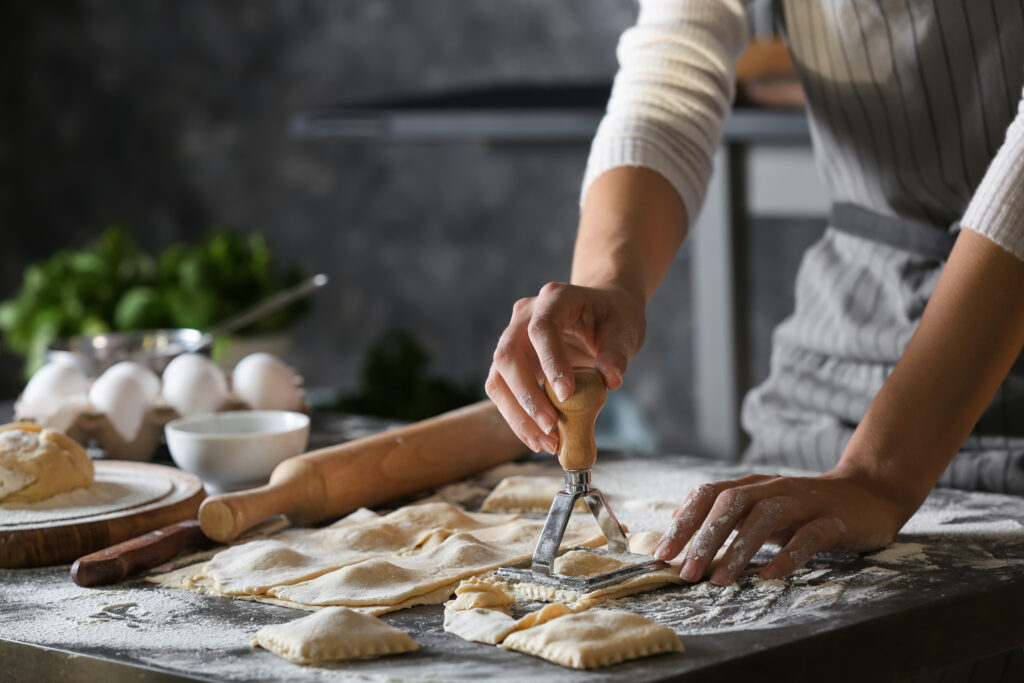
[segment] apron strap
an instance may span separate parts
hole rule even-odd
[[[857,205],[846,203],[836,203],[831,206],[830,225],[836,229],[864,239],[880,243],[913,253],[941,263],[947,260],[956,239],[956,232],[948,231],[934,225],[913,219],[880,215]],[[960,226],[956,225],[953,229],[958,230]]]

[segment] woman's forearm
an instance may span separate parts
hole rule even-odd
[[[759,573],[764,580],[786,577],[820,551],[833,548],[857,551],[871,550],[889,544],[929,492],[974,425],[1024,345],[1024,262],[976,232],[963,230],[909,346],[858,427],[836,469],[816,477],[787,477],[752,475],[696,488],[675,514],[654,555],[667,561],[687,549],[679,576],[690,583],[708,574],[712,558],[734,530],[738,533],[709,578],[718,585],[732,584],[769,538],[785,544]]]
[[[682,201],[673,186],[659,174],[646,168],[625,166],[609,170],[595,180],[588,191],[581,214],[573,261],[571,283],[577,285],[595,287],[618,286],[631,293],[644,304],[648,302],[660,283],[685,237],[688,225],[686,211]]]
[[[969,434],[1024,346],[1024,263],[983,236],[966,228],[960,235],[916,331],[902,357],[855,432],[835,472],[865,476],[897,500],[908,518],[919,506]]]

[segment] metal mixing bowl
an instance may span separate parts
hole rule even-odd
[[[54,342],[47,348],[46,361],[72,361],[90,378],[98,377],[105,369],[118,362],[128,360],[138,362],[150,368],[159,375],[175,356],[208,348],[209,336],[196,329],[179,328],[175,329],[161,329],[111,333],[91,336],[78,336]]]

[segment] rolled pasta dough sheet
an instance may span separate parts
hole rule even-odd
[[[481,510],[487,512],[496,512],[538,514],[546,514],[549,510],[556,493],[563,489],[565,479],[555,476],[527,476],[515,475],[503,478],[481,504]],[[584,500],[577,500],[572,511],[579,513],[588,513],[588,508]]]

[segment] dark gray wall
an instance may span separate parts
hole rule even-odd
[[[24,263],[47,256],[58,246],[84,244],[110,222],[124,222],[148,249],[201,236],[212,222],[265,233],[281,260],[332,274],[332,287],[317,297],[313,313],[296,329],[293,361],[311,385],[353,386],[362,352],[378,333],[397,324],[413,329],[435,354],[438,371],[453,378],[484,377],[493,345],[516,298],[533,293],[547,280],[567,278],[586,146],[361,146],[297,143],[286,136],[286,117],[295,107],[478,84],[610,79],[617,36],[635,17],[630,0],[358,0],[310,0],[250,2],[80,0],[42,3],[24,0],[0,7],[0,227],[0,299],[16,292]],[[691,353],[686,258],[682,257],[652,305],[647,347],[631,369],[627,388],[648,409],[666,448],[692,447]],[[763,372],[768,327],[791,306],[788,268],[816,228],[792,230],[754,250],[768,253],[754,270],[754,289],[764,302],[756,321],[759,372]],[[0,395],[11,396],[19,390],[17,363],[6,354],[0,360]]]

